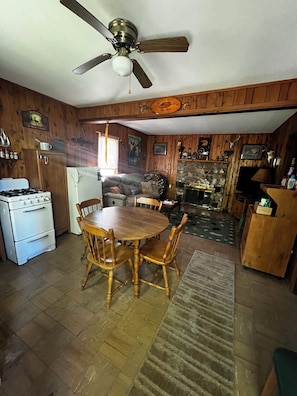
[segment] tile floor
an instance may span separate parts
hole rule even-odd
[[[0,358],[1,376],[0,395],[9,396],[40,396],[59,395],[122,396],[126,395],[130,385],[152,341],[168,305],[164,292],[142,284],[140,299],[134,299],[131,282],[114,296],[110,310],[105,309],[106,278],[100,279],[96,276],[90,280],[83,292],[80,287],[84,272],[84,264],[79,260],[83,245],[81,236],[66,234],[57,238],[57,249],[30,260],[25,266],[19,266],[10,262],[0,262],[0,339],[1,353]],[[239,236],[235,247],[188,235],[182,235],[178,256],[178,263],[183,273],[195,249],[213,253],[234,261],[236,265],[235,294],[235,369],[236,388],[233,394],[241,396],[258,396],[270,368],[272,354],[275,347],[282,346],[297,350],[297,295],[290,293],[285,281],[251,270],[244,270],[240,265]],[[169,272],[173,294],[178,284],[174,271]]]

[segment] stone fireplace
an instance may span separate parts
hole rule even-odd
[[[221,208],[228,167],[228,163],[223,161],[211,161],[179,160],[178,163],[176,183],[176,198],[184,203],[210,208]]]

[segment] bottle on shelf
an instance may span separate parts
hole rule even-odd
[[[289,179],[295,172],[295,165],[296,161],[295,158],[292,158],[291,164],[288,171],[287,176]]]
[[[293,157],[289,169],[287,173],[287,176],[284,178],[283,179],[281,183],[283,187],[285,187],[288,189],[296,189],[296,171],[297,173],[296,166],[296,161],[295,157]]]

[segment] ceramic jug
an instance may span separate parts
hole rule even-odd
[[[3,134],[4,132],[2,128],[0,130],[0,145],[2,145],[3,147],[4,143],[4,139]]]

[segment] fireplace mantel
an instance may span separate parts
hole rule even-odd
[[[228,161],[214,160],[202,160],[186,159],[178,159],[178,161],[184,162],[205,163],[223,163],[228,164]]]

